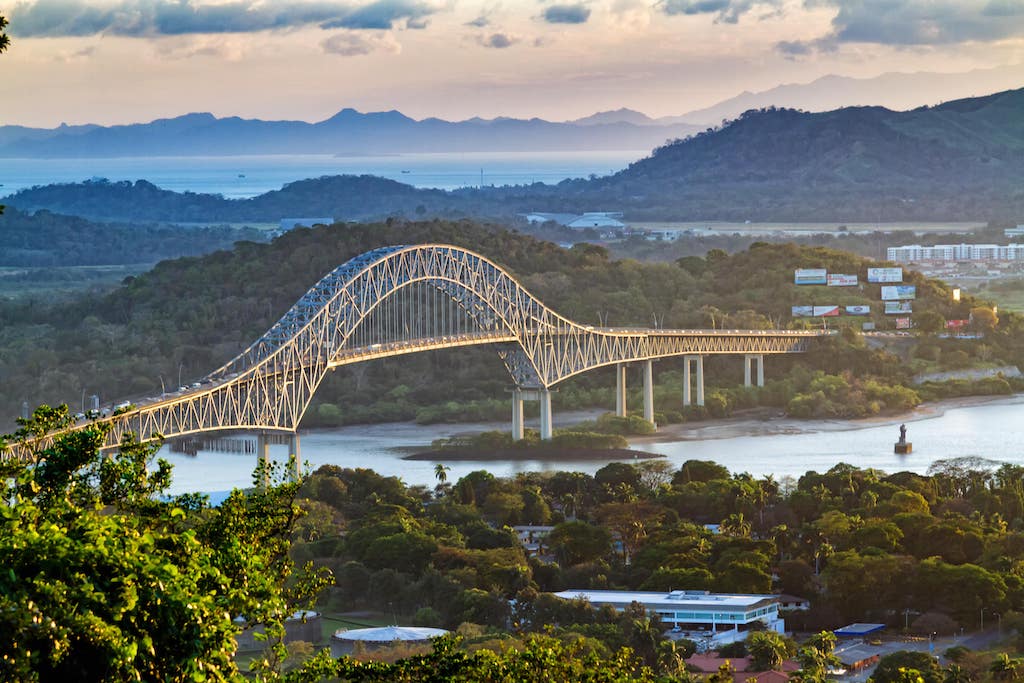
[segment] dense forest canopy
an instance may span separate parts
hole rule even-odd
[[[239,243],[233,250],[164,262],[106,295],[53,304],[31,299],[0,303],[0,381],[4,387],[0,409],[10,419],[23,401],[80,404],[85,396],[98,393],[103,401],[160,394],[160,389],[194,381],[236,354],[265,331],[320,277],[351,257],[379,246],[407,243],[449,243],[473,249],[507,267],[533,293],[558,312],[584,324],[632,325],[695,328],[760,328],[801,324],[789,318],[790,306],[810,303],[875,304],[875,319],[882,325],[876,285],[854,288],[798,287],[792,284],[794,267],[824,267],[833,272],[862,272],[870,262],[853,255],[822,248],[759,244],[733,256],[713,249],[706,258],[686,257],[673,264],[611,260],[603,248],[584,244],[569,249],[504,230],[467,223],[394,221],[381,224],[335,226],[291,231],[269,244]],[[423,354],[362,364],[332,374],[317,393],[318,404],[307,416],[307,426],[383,420],[488,418],[506,413],[507,374],[491,350],[484,347]],[[814,369],[836,374],[859,368],[860,376],[846,383],[856,395],[870,396],[877,390],[858,384],[876,376],[888,384],[908,381],[912,367],[855,339],[803,358],[777,358],[769,364],[769,380],[781,380],[800,364],[805,368],[793,382],[766,388],[762,400],[784,406],[814,383]],[[941,320],[967,318],[974,303],[967,298],[956,304],[943,284],[907,273],[919,290],[915,312],[933,311]],[[599,393],[614,383],[597,371],[566,384],[556,399],[563,407],[608,405],[611,397]],[[1017,363],[1021,353],[1016,316],[1004,315],[986,342],[985,359]],[[708,373],[730,386],[739,382],[738,364],[713,360]],[[657,410],[679,411],[677,392],[665,391]],[[927,362],[940,362],[947,342],[932,341]],[[825,395],[840,404],[846,388],[830,384]],[[673,365],[668,361],[659,372],[670,378]],[[974,350],[959,351],[969,363]],[[749,399],[722,399],[740,406]],[[908,403],[894,398],[893,408]],[[885,409],[887,399],[872,410]]]
[[[226,227],[200,228],[186,228],[152,225],[132,225],[95,223],[82,218],[57,214],[44,210],[29,213],[10,207],[0,217],[0,231],[3,235],[4,244],[0,252],[0,267],[63,267],[151,263],[170,258],[196,255],[230,247],[238,240],[262,240],[264,234],[254,229],[238,229]]]

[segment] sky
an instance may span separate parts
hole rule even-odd
[[[217,116],[318,121],[348,106],[363,111],[399,110],[415,118],[526,117],[566,120],[627,106],[653,116],[676,115],[710,106],[743,91],[762,91],[787,83],[806,83],[830,74],[869,79],[890,72],[960,73],[997,68],[1020,77],[1015,87],[1024,87],[1024,0],[310,0],[303,2],[253,0],[0,0],[0,13],[9,19],[10,49],[0,57],[0,123],[50,127],[65,123],[121,124],[208,110]],[[913,95],[926,105],[949,99],[939,80],[932,79]]]

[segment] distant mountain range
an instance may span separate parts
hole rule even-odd
[[[685,122],[640,124],[622,120],[594,121],[583,123],[503,118],[487,120],[477,118],[455,123],[435,118],[416,120],[395,111],[364,113],[346,108],[329,119],[315,123],[299,121],[267,121],[234,117],[218,118],[208,113],[197,113],[146,123],[105,127],[84,126],[38,129],[10,126],[0,127],[0,157],[52,158],[57,157],[166,156],[273,154],[311,154],[368,155],[398,153],[431,152],[571,151],[584,150],[646,150],[701,129]]]
[[[451,192],[423,190],[373,177],[336,176],[297,182],[249,200],[227,200],[218,196],[167,192],[147,183],[85,183],[28,189],[14,194],[5,201],[26,211],[41,208],[93,218],[158,221],[274,221],[287,216],[331,216],[344,221],[388,216],[505,217],[521,211],[573,212],[600,210],[624,211],[628,219],[672,220],[830,221],[875,222],[914,220],[1024,220],[1024,88],[899,113],[880,107],[850,107],[822,113],[773,108],[749,111],[726,126],[665,145],[617,174],[591,179],[566,180],[557,185],[469,188]]]
[[[364,113],[348,108],[321,122],[271,121],[233,117],[218,118],[208,113],[196,113],[144,123],[111,126],[83,125],[48,129],[0,125],[0,158],[26,157],[33,158],[137,156],[176,156],[314,153],[318,154],[361,155],[426,152],[464,152],[646,150],[718,125],[749,110],[772,106],[822,112],[853,104],[883,105],[895,109],[906,109],[928,101],[926,93],[941,91],[954,98],[1024,86],[1024,66],[1016,65],[953,74],[925,73],[888,73],[867,80],[828,75],[806,84],[783,85],[759,93],[746,92],[707,108],[676,116],[654,118],[630,108],[601,112],[572,121],[559,122],[540,119],[478,118],[452,122],[436,118],[417,120],[396,111]]]

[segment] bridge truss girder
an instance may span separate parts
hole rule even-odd
[[[138,407],[123,414],[105,418],[112,426],[105,447],[116,447],[128,431],[141,440],[227,430],[295,431],[317,388],[329,370],[345,364],[427,350],[492,343],[518,388],[546,389],[581,372],[613,364],[695,354],[771,354],[801,352],[819,332],[774,330],[764,331],[674,330],[599,328],[577,324],[545,306],[496,263],[470,251],[446,244],[386,247],[357,256],[322,278],[266,333],[236,357],[206,377],[197,390]],[[412,329],[399,310],[388,310],[389,301],[416,314],[415,307],[435,312],[446,325]],[[437,292],[441,302],[417,298],[424,290]],[[16,448],[2,455],[26,457],[25,449]],[[462,313],[446,313],[445,305]]]

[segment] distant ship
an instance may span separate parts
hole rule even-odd
[[[246,176],[245,174],[241,174],[241,173],[236,176],[239,178],[245,178]]]
[[[404,174],[409,174],[412,172],[409,170],[401,170],[401,173]]]

